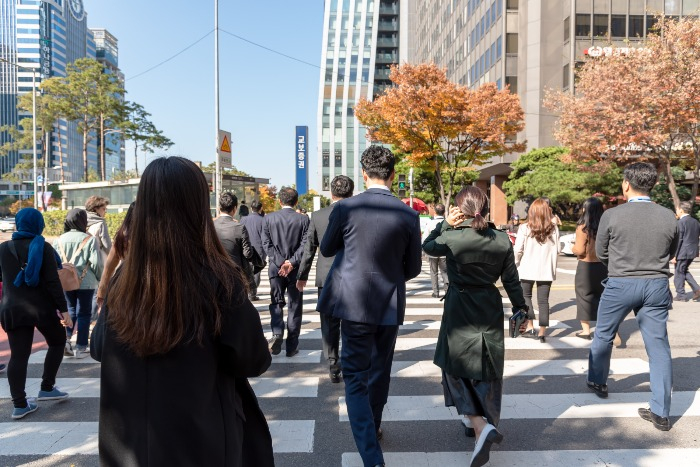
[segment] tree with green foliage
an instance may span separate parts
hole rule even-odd
[[[597,162],[576,163],[568,160],[568,150],[560,147],[548,147],[530,151],[511,164],[512,171],[508,180],[502,185],[509,204],[519,200],[528,200],[540,197],[549,197],[553,204],[557,206],[565,218],[574,218],[577,208],[586,198],[599,194],[611,196],[619,194],[622,177],[622,173],[619,167],[611,163]]]
[[[247,177],[251,177],[251,175],[243,171],[238,169],[234,166],[231,168],[222,168],[221,170],[222,174],[229,175],[243,176]],[[214,173],[215,171],[216,165],[215,161],[205,166],[202,166],[202,171],[206,173]]]
[[[128,170],[126,171],[116,171],[113,176],[111,180],[118,181],[127,181],[127,180],[139,178],[139,177],[138,173],[134,170]]]
[[[150,119],[151,114],[140,104],[132,102],[124,102],[119,110],[119,123],[116,125],[119,129],[124,139],[134,141],[134,165],[137,178],[139,173],[138,166],[138,151],[139,146],[143,152],[153,153],[157,149],[166,149],[170,147],[174,144],[170,139],[163,135],[162,131],[158,130]]]
[[[313,197],[320,196],[321,208],[325,208],[331,204],[331,200],[323,195],[320,195],[314,190],[310,189],[306,194],[299,196],[297,207],[305,210],[309,213],[313,212]]]
[[[57,110],[61,117],[77,123],[79,132],[82,133],[83,179],[89,180],[87,156],[87,150],[89,143],[93,137],[91,132],[104,131],[104,121],[111,120],[118,121],[123,98],[125,92],[122,84],[115,76],[104,72],[104,66],[94,59],[86,58],[81,58],[66,67],[66,76],[50,78],[42,82],[42,89],[46,89],[56,100],[58,108]],[[104,161],[100,160],[103,175],[104,180]],[[104,142],[104,133],[100,139]]]
[[[8,172],[2,175],[2,179],[13,182],[18,183],[32,179],[34,166],[33,163],[33,156],[28,154],[23,154],[11,172]]]
[[[653,201],[675,212],[675,206],[669,185],[666,179],[666,174],[661,173],[659,177],[659,182],[652,190],[651,195],[652,201]],[[675,188],[680,201],[690,201],[692,198],[692,194],[691,190],[688,186],[681,184],[686,178],[685,171],[679,167],[672,167],[671,170],[672,176],[675,182]]]

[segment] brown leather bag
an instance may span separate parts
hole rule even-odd
[[[63,246],[59,240],[58,244],[62,261],[62,269],[57,270],[61,284],[64,291],[71,291],[78,290],[90,266],[90,262],[88,261],[80,276],[78,276],[77,269],[74,264],[79,254],[92,237],[88,235],[74,252],[70,261],[66,260],[66,255]]]

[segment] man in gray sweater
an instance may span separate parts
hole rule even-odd
[[[670,346],[667,331],[668,310],[672,302],[669,284],[670,271],[669,262],[675,253],[678,240],[677,223],[674,212],[651,202],[649,195],[657,180],[657,172],[653,165],[639,162],[628,165],[624,170],[622,190],[627,203],[605,212],[601,218],[596,240],[596,252],[599,258],[608,268],[608,276],[600,302],[596,329],[589,356],[588,387],[603,399],[608,395],[607,381],[614,337],[620,325],[630,311],[634,310],[644,341],[650,365],[650,380],[652,396],[648,408],[640,408],[638,412],[641,418],[651,422],[658,430],[667,431],[671,426],[669,420],[672,384],[672,370]]]

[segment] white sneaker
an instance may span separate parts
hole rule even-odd
[[[82,359],[87,357],[90,355],[89,350],[90,349],[75,349],[74,354],[74,358],[78,359]]]
[[[66,341],[64,351],[64,356],[74,356],[74,352],[71,344],[70,341]]]
[[[490,448],[493,443],[499,443],[503,440],[503,436],[492,424],[486,424],[475,446],[471,460],[470,467],[480,467],[488,463],[490,455]]]

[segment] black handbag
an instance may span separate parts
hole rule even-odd
[[[510,338],[516,338],[521,335],[520,328],[523,323],[528,319],[527,312],[521,309],[513,309],[513,315],[509,318],[509,322]]]
[[[96,361],[101,362],[105,336],[108,311],[105,301],[99,314],[95,325],[92,331],[90,339],[90,356]]]

